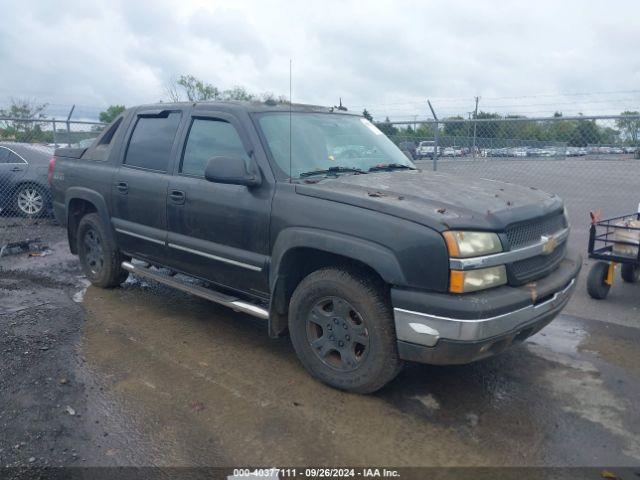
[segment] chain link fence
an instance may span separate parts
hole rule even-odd
[[[566,201],[573,226],[572,243],[581,250],[586,249],[590,211],[600,211],[603,217],[619,215],[635,211],[640,201],[640,115],[617,116],[526,118],[511,118],[445,119],[416,122],[391,122],[378,125],[396,144],[422,168],[464,176],[485,178],[530,186],[558,194]],[[31,244],[42,245],[44,230],[53,223],[48,182],[48,164],[55,148],[61,146],[88,147],[105,125],[97,122],[0,117],[0,249],[4,255],[11,249],[24,248]]]
[[[105,126],[101,123],[86,121],[66,121],[42,119],[29,119],[0,116],[0,263],[3,256],[18,251],[29,251],[34,255],[46,255],[48,233],[55,223],[53,217],[48,175],[49,163],[56,147],[87,147]]]
[[[472,120],[453,119],[436,121],[387,123],[379,125],[405,153],[413,159],[420,168],[462,176],[503,181],[529,186],[557,194],[565,200],[573,229],[571,242],[577,250],[586,251],[590,221],[589,212],[600,212],[603,218],[636,212],[640,199],[640,116],[636,115],[615,116],[530,118],[491,118]]]

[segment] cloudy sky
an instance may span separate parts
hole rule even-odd
[[[51,104],[50,111],[57,115],[71,104],[77,104],[90,114],[114,102],[130,105],[166,99],[165,87],[171,78],[190,73],[223,89],[242,84],[250,91],[288,94],[290,57],[293,61],[294,101],[334,105],[340,96],[348,107],[360,110],[365,106],[376,115],[404,119],[427,115],[425,100],[430,97],[441,117],[473,110],[473,96],[481,96],[480,109],[537,116],[553,113],[615,113],[627,109],[640,109],[640,1],[490,1],[486,0],[414,1],[258,1],[192,0],[170,1],[94,0],[22,1],[0,0],[0,106],[13,97],[27,97]]]

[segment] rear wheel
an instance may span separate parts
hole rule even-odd
[[[621,275],[623,280],[628,283],[637,283],[640,279],[640,266],[633,265],[629,264],[622,264]]]
[[[85,274],[92,284],[104,288],[109,288],[117,286],[124,282],[128,276],[128,272],[120,267],[124,258],[107,234],[104,226],[98,214],[92,213],[84,216],[79,222],[77,237],[77,247],[81,264]]]
[[[606,281],[609,268],[609,264],[605,262],[597,262],[592,266],[587,279],[587,289],[590,296],[595,299],[605,299],[609,292],[611,286]]]
[[[396,376],[403,364],[398,357],[393,319],[388,297],[385,293],[383,287],[359,272],[334,268],[325,268],[312,273],[299,284],[292,297],[290,306],[289,325],[292,343],[301,361],[313,376],[336,388],[359,393],[371,393],[381,388]]]

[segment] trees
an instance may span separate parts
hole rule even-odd
[[[362,116],[366,119],[371,122],[373,121],[373,119],[372,115],[368,112],[366,108],[365,108],[362,113]]]
[[[2,136],[13,139],[19,142],[47,141],[50,136],[50,132],[44,132],[42,129],[43,120],[47,117],[44,112],[48,105],[47,103],[39,104],[32,100],[24,98],[12,98],[10,107],[6,109],[0,109],[0,117],[7,117],[13,120],[0,120],[0,128]]]
[[[397,134],[398,133],[398,129],[392,124],[388,116],[387,115],[384,122],[380,123],[376,123],[376,125],[385,135],[389,136],[389,137]]]
[[[570,146],[580,147],[584,147],[590,144],[597,144],[601,142],[601,131],[595,121],[591,120],[579,120],[574,131],[570,134],[569,142]]]
[[[125,105],[110,105],[106,110],[99,113],[99,118],[100,122],[106,123],[110,123],[121,113],[125,110]]]
[[[172,102],[178,102],[183,100],[183,95],[185,95],[187,100],[191,102],[213,100],[219,99],[220,95],[218,88],[197,78],[192,75],[180,75],[177,80],[171,80],[166,88],[166,92]]]
[[[625,140],[632,145],[637,146],[640,135],[640,118],[621,118],[616,121],[616,125],[621,132],[624,139]],[[623,111],[620,116],[626,117],[639,115],[639,111]]]
[[[168,99],[173,102],[178,102],[186,100],[192,102],[219,100],[224,101],[253,101],[260,100],[266,102],[283,104],[289,102],[288,98],[282,95],[277,95],[271,92],[265,92],[259,95],[249,92],[244,86],[235,86],[229,89],[223,90],[192,75],[180,75],[177,80],[171,80],[165,88]]]
[[[469,136],[468,128],[468,124],[461,122],[456,122],[456,120],[463,120],[462,116],[454,116],[443,120],[445,121],[443,131],[443,135],[451,137]],[[447,122],[448,120],[452,120],[454,122]]]

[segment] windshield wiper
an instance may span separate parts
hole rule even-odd
[[[368,172],[385,171],[390,171],[400,169],[415,169],[408,165],[397,163],[389,163],[387,164],[379,164],[372,167],[368,169]]]
[[[301,173],[298,177],[302,178],[317,175],[322,175],[344,173],[350,173],[363,174],[367,173],[367,172],[359,168],[346,167],[342,166],[334,166],[326,169],[316,170]]]

